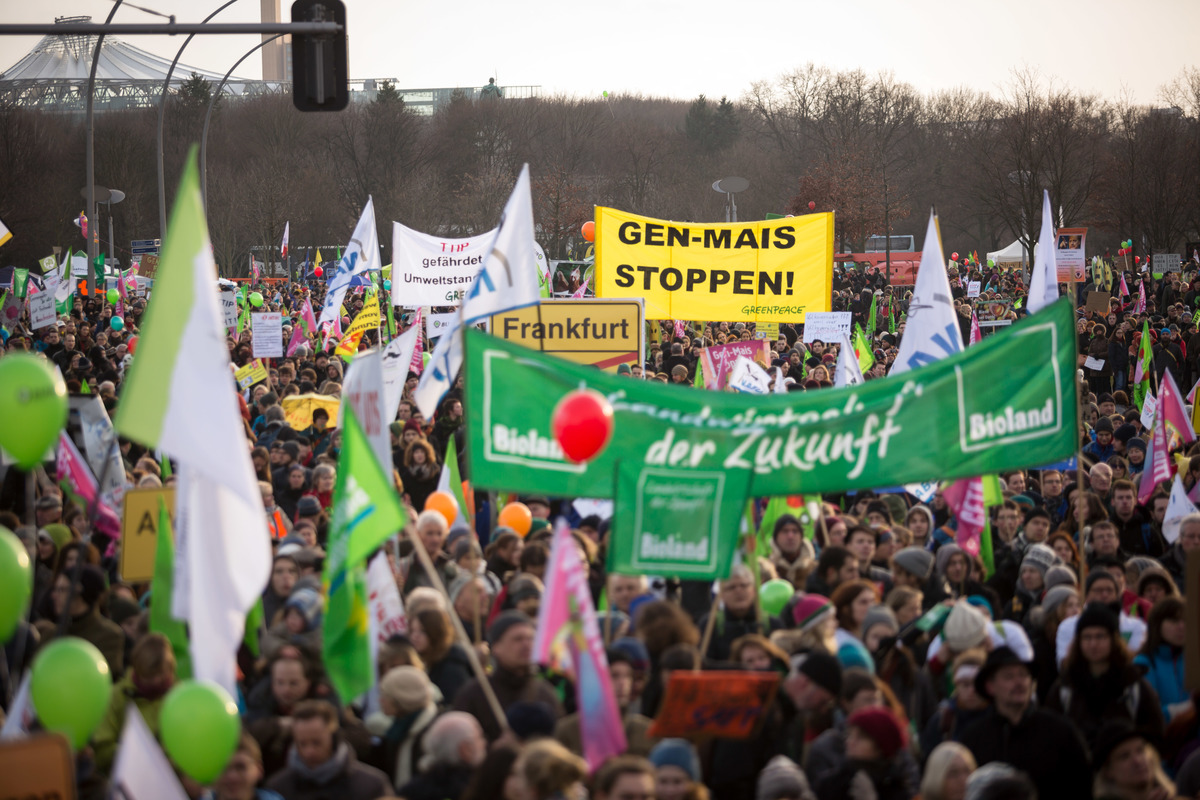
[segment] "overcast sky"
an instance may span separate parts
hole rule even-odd
[[[698,95],[740,97],[755,80],[770,79],[809,61],[839,69],[889,70],[924,92],[963,85],[997,94],[1016,68],[1031,67],[1079,90],[1114,98],[1127,90],[1138,103],[1157,103],[1160,87],[1200,60],[1200,0],[723,0],[607,0],[518,0],[504,4],[493,0],[347,0],[352,78],[394,78],[402,88],[480,86],[495,74],[502,85],[540,85],[543,92],[595,96],[606,90],[690,99]],[[55,16],[89,14],[101,22],[111,7],[111,0],[0,0],[4,22],[52,22]],[[200,36],[186,50],[183,63],[222,73],[256,42],[255,37]],[[176,16],[179,22],[199,22],[221,0],[136,0],[137,4]],[[0,38],[0,70],[13,65],[37,42],[37,37]],[[134,44],[171,59],[181,40],[167,36],[137,36]],[[242,0],[216,18],[221,21],[258,21],[260,0]],[[150,23],[156,18],[124,5],[115,20]],[[261,60],[249,59],[239,76],[260,78]],[[284,19],[290,17],[290,2],[282,1]]]

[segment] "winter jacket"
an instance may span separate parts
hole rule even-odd
[[[266,784],[266,788],[281,795],[287,800],[373,800],[390,795],[392,790],[387,777],[378,769],[358,762],[351,747],[343,743],[337,743],[332,760],[333,774],[328,778],[316,778],[299,763],[294,750],[289,755],[288,766],[273,776]]]
[[[992,708],[964,730],[959,741],[972,752],[979,766],[993,762],[1007,763],[1027,773],[1035,785],[1039,797],[1057,800],[1089,800],[1092,796],[1092,773],[1087,749],[1078,731],[1060,715],[1030,706],[1016,724]]]
[[[815,785],[814,789],[819,800],[908,800],[918,795],[916,791],[908,788],[895,758],[867,763],[847,761],[836,771]]]
[[[818,787],[840,771],[849,763],[845,754],[846,721],[843,716],[837,722],[834,727],[821,733],[810,747],[804,765],[806,775],[813,786]],[[915,797],[919,792],[920,770],[910,750],[901,750],[894,759],[896,775],[900,778],[902,787],[907,790],[906,798]],[[826,797],[817,787],[818,798]]]
[[[1158,697],[1164,720],[1169,722],[1179,709],[1173,712],[1171,707],[1177,704],[1186,704],[1192,694],[1185,688],[1184,677],[1184,652],[1167,644],[1161,644],[1152,655],[1140,654],[1134,660],[1135,665],[1145,670],[1144,679],[1154,690]]]
[[[952,697],[941,702],[932,716],[928,717],[919,739],[922,758],[926,759],[935,747],[945,741],[959,741],[964,731],[974,722],[982,718],[989,709],[966,710],[958,708],[956,698]]]
[[[372,752],[371,763],[385,772],[397,789],[411,781],[418,771],[418,766],[424,751],[423,742],[425,734],[438,716],[437,707],[431,703],[427,707],[402,718],[395,719],[379,739]]]
[[[562,706],[557,694],[548,682],[529,671],[520,673],[500,667],[487,677],[501,707],[505,710],[515,703],[521,701],[546,703],[554,710],[556,718],[563,715]],[[501,728],[478,680],[473,678],[457,694],[453,700],[454,709],[471,713],[480,723],[489,742],[495,741],[501,735]]]
[[[1061,714],[1081,732],[1088,743],[1092,744],[1104,723],[1119,718],[1128,719],[1150,742],[1161,742],[1164,728],[1163,715],[1157,694],[1147,681],[1140,677],[1137,669],[1131,666],[1121,670],[1112,669],[1096,677],[1085,667],[1065,671],[1046,696],[1046,709]]]
[[[782,625],[778,618],[755,612],[753,607],[747,616],[739,617],[732,616],[723,608],[718,608],[713,628],[713,632],[707,652],[702,656],[713,661],[727,661],[730,657],[733,642],[748,634],[759,634],[768,638],[772,632],[781,629]],[[699,631],[707,630],[708,618],[707,613],[697,624]]]
[[[131,670],[129,675],[123,678],[114,686],[107,711],[91,740],[97,769],[107,774],[113,763],[126,719],[128,707],[131,702],[136,706],[148,728],[157,739],[160,735],[160,726],[159,719],[165,695],[152,698],[141,696],[133,682]]]
[[[443,765],[439,764],[417,776],[407,784],[399,788],[397,794],[407,800],[459,800],[475,770],[457,765]]]
[[[429,679],[440,691],[443,697],[448,704],[457,694],[472,678],[473,674],[469,659],[463,647],[459,644],[455,643],[439,661],[425,665]]]

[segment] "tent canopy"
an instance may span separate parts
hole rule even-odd
[[[1008,246],[998,251],[990,252],[987,253],[987,258],[998,265],[1005,263],[1018,263],[1023,264],[1027,263],[1026,253],[1024,247],[1019,239]]]

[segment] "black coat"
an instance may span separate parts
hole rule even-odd
[[[1040,797],[1056,800],[1089,800],[1092,796],[1092,775],[1087,749],[1078,731],[1060,715],[1030,706],[1017,725],[991,708],[983,717],[966,728],[959,741],[972,752],[979,766],[993,762],[1004,762],[1026,772],[1035,784]]]

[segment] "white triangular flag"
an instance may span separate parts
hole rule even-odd
[[[114,763],[110,784],[113,796],[128,800],[188,800],[188,795],[182,787],[165,755],[162,751],[134,703],[129,703],[121,738]]]
[[[317,321],[319,326],[324,323],[333,321],[338,316],[345,296],[354,277],[370,271],[376,271],[381,269],[378,237],[373,206],[373,199],[370,195],[342,258],[337,263],[337,269],[328,286],[325,302]]]
[[[963,350],[962,336],[950,289],[936,217],[931,211],[920,265],[906,322],[906,329],[889,375],[898,374],[936,361]]]
[[[1196,511],[1196,506],[1189,500],[1181,479],[1177,473],[1173,483],[1168,505],[1164,517],[1162,528],[1164,537],[1168,543],[1173,545],[1178,539],[1182,522],[1185,517]]]
[[[1051,304],[1059,298],[1056,260],[1055,229],[1051,204],[1048,191],[1044,189],[1044,197],[1041,230],[1034,255],[1034,265],[1031,275],[1028,300],[1028,312],[1032,314]]]
[[[385,418],[389,421],[394,420],[401,400],[416,347],[421,331],[419,325],[413,325],[404,333],[394,339],[385,346],[381,355],[381,363],[384,391],[384,406]]]
[[[390,474],[393,469],[389,425],[394,418],[394,408],[389,417],[385,408],[386,400],[379,349],[356,353],[347,370],[341,395],[345,402],[339,404],[337,426],[344,429],[345,409],[347,405],[353,409],[355,416],[371,444],[385,474]]]
[[[843,331],[839,356],[835,367],[833,383],[835,389],[848,386],[861,385],[866,382],[852,344]]]

